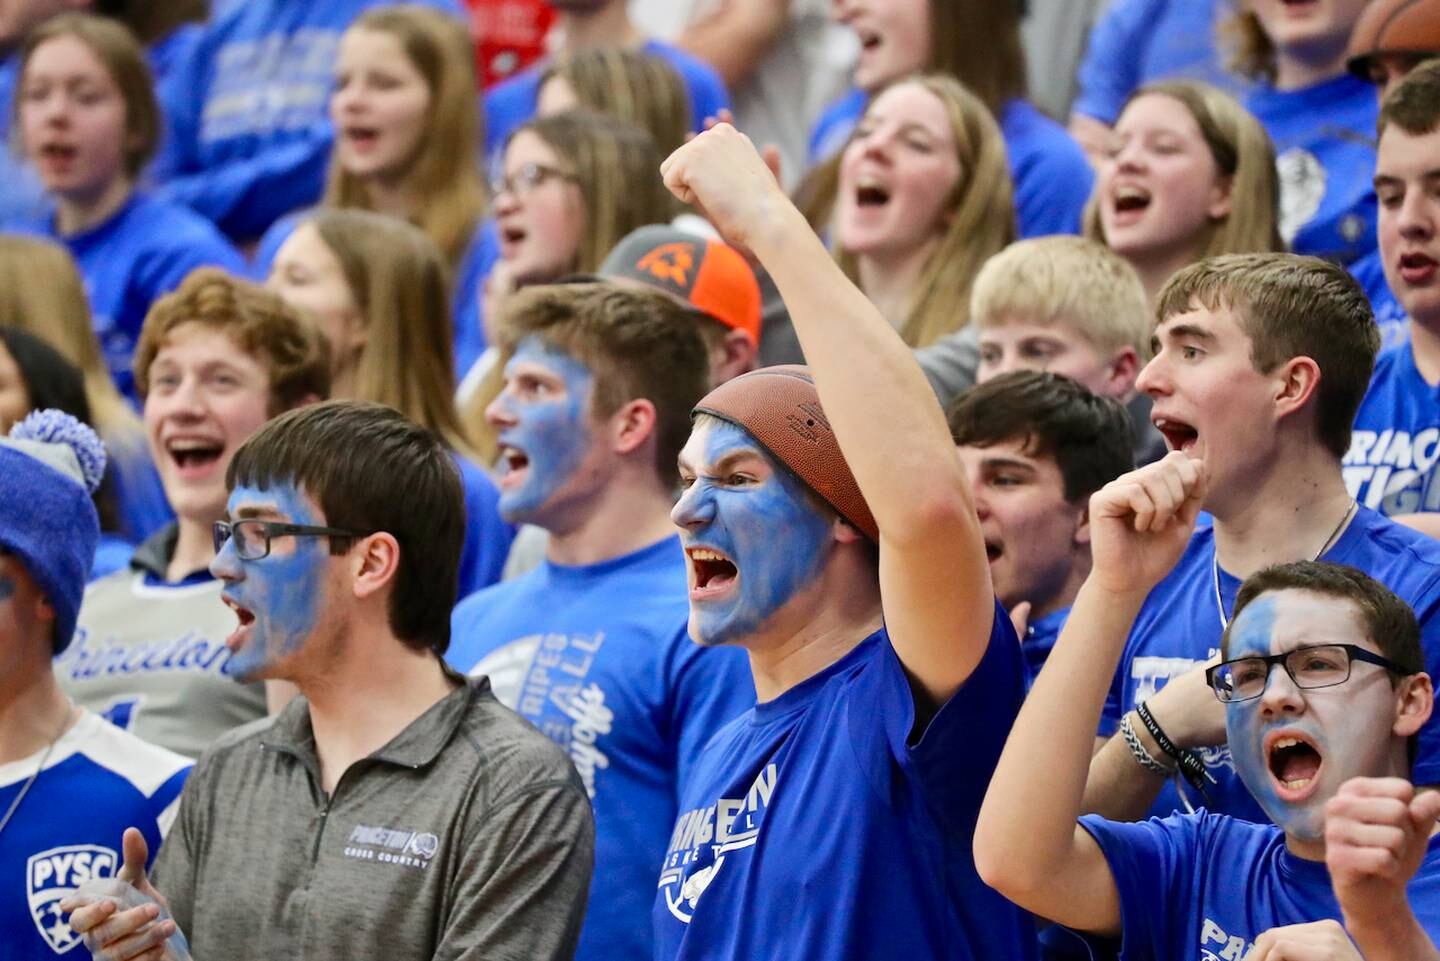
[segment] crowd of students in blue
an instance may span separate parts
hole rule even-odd
[[[215,0],[206,22],[178,24],[146,48],[152,90],[136,93],[117,75],[127,110],[148,102],[150,129],[137,137],[132,117],[89,117],[94,93],[72,78],[74,36],[63,33],[37,46],[20,34],[0,37],[0,127],[17,149],[0,157],[0,228],[61,244],[79,267],[105,366],[125,399],[140,403],[130,366],[150,305],[202,265],[263,281],[336,178],[335,70],[347,29],[383,4],[375,0]],[[1262,124],[1274,147],[1280,193],[1279,230],[1287,249],[1341,263],[1361,282],[1388,342],[1354,426],[1371,440],[1345,464],[1365,465],[1402,432],[1414,449],[1391,465],[1412,472],[1408,486],[1379,481],[1357,493],[1362,511],[1325,556],[1378,576],[1413,606],[1433,662],[1439,596],[1434,571],[1385,546],[1384,515],[1440,510],[1428,479],[1438,441],[1431,437],[1429,464],[1418,466],[1421,435],[1440,427],[1436,387],[1421,374],[1405,334],[1405,313],[1387,285],[1376,243],[1376,83],[1336,65],[1367,0],[1308,0],[1334,25],[1328,34],[1302,37],[1293,56],[1228,65],[1222,24],[1242,5],[1228,0],[1111,0],[1098,15],[1078,71],[1079,91],[1066,122],[1046,116],[1020,92],[1008,93],[995,110],[1014,187],[1015,237],[1081,232],[1095,193],[1094,163],[1131,96],[1150,82],[1178,77],[1205,81],[1233,93]],[[738,654],[692,689],[689,664],[701,651],[673,629],[687,609],[682,577],[665,596],[635,597],[615,570],[549,566],[485,612],[487,636],[507,635],[510,615],[522,626],[533,608],[563,597],[568,607],[550,609],[560,641],[554,663],[572,658],[570,683],[581,685],[642,656],[617,643],[592,667],[581,639],[586,625],[624,596],[634,622],[623,643],[664,652],[656,684],[685,705],[654,704],[655,690],[629,689],[633,705],[602,704],[606,716],[681,716],[695,724],[695,738],[668,730],[679,755],[650,757],[661,735],[631,730],[632,744],[597,762],[628,766],[639,784],[661,769],[723,764],[700,756],[698,738],[745,708],[745,662]],[[1203,530],[1139,614],[1129,658],[1152,658],[1159,674],[1117,671],[1099,733],[1114,734],[1124,715],[1197,655],[1178,623],[1207,622],[1233,608],[1240,581],[1221,570]],[[634,796],[596,798],[597,861],[622,865],[602,880],[612,901],[591,910],[582,957],[634,957],[638,942],[614,920],[646,912],[654,896],[654,868],[682,849],[645,829],[676,812],[649,811],[639,788]],[[486,358],[487,279],[504,258],[495,220],[482,212],[452,255],[448,352],[458,381]],[[536,116],[544,63],[472,95],[484,132],[461,159],[481,184]],[[469,495],[464,596],[498,582],[515,530],[500,518],[504,502],[476,451],[456,450]],[[687,92],[693,129],[728,114],[730,99],[717,71],[677,45],[641,36],[639,50],[671,64]],[[809,164],[819,168],[843,149],[888,77],[869,83],[862,69],[853,88],[809,122]],[[155,484],[129,483],[120,493],[121,520],[114,534],[137,544],[171,521],[155,504]],[[733,908],[767,918],[777,938],[807,917],[805,897],[832,898],[818,883],[814,890],[760,893]],[[1209,797],[1217,809],[1262,824],[1268,819],[1229,765],[1217,762]],[[892,877],[877,872],[844,888],[883,925],[887,897],[944,899],[964,893],[897,890]],[[680,576],[669,541],[616,562],[644,586]],[[460,606],[451,663],[473,669],[495,653]],[[871,784],[825,785],[804,813],[815,822],[827,821],[841,792],[885,791],[885,771]],[[541,729],[583,722],[546,690],[529,716]],[[722,925],[723,911],[706,919],[726,958],[764,950]],[[1415,783],[1440,783],[1430,742],[1440,729],[1432,724],[1422,736]],[[756,710],[756,739],[806,690],[801,686]],[[909,699],[894,674],[863,675],[876,701]],[[1230,899],[1269,898],[1266,880],[1236,879]],[[470,14],[457,0],[418,0],[457,22]],[[1185,861],[1190,848],[1158,844],[1139,857]],[[608,0],[556,2],[563,16],[585,16]],[[1152,807],[1161,816],[1186,806],[1171,786]],[[903,745],[910,722],[868,733]],[[983,728],[984,718],[950,714],[945,723]],[[1064,611],[1030,626],[1057,634]],[[53,4],[33,3],[39,11],[25,29],[39,29]],[[410,197],[410,218],[421,224],[423,200]],[[730,798],[755,790],[748,782],[720,792]],[[1324,866],[1306,863],[1316,885],[1324,881]],[[154,472],[142,464],[121,467],[131,477]],[[827,831],[864,830],[838,819]],[[676,947],[661,939],[658,956],[671,957]],[[947,0],[896,6],[942,8]],[[148,586],[163,591],[167,583],[151,573]],[[1229,959],[1222,938],[1211,956]],[[907,69],[933,69],[943,56]],[[852,723],[811,716],[809,723]],[[574,755],[578,767],[598,760]]]

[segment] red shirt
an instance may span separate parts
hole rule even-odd
[[[555,13],[544,0],[463,0],[470,11],[475,39],[477,75],[483,87],[487,87],[514,74],[545,54],[545,38],[555,19]]]

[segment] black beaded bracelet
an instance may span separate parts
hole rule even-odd
[[[1143,701],[1136,706],[1136,713],[1163,753],[1175,761],[1180,774],[1208,801],[1208,794],[1205,789],[1205,780],[1213,785],[1217,783],[1200,758],[1194,751],[1182,748],[1175,744],[1159,725]]]

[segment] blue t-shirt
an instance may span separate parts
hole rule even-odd
[[[536,115],[542,75],[549,64],[542,61],[488,88],[484,99],[486,154],[491,165],[495,165],[511,133]],[[707,63],[679,48],[652,38],[642,45],[641,52],[664,59],[678,72],[689,94],[693,130],[702,131],[705,119],[730,106],[729,95],[719,74]]]
[[[450,664],[471,674],[489,674],[495,694],[568,750],[592,799],[596,823],[596,870],[577,956],[582,961],[651,958],[653,951],[650,920],[655,868],[663,856],[668,831],[676,815],[680,783],[713,733],[754,704],[753,684],[745,652],[734,648],[705,648],[691,642],[686,631],[688,608],[685,561],[677,539],[672,537],[639,551],[591,566],[567,567],[545,562],[527,574],[470,597],[454,611]]]
[[[1070,613],[1070,607],[1067,606],[1028,623],[1026,629],[1026,634],[1022,641],[1022,652],[1024,656],[1027,690],[1032,686],[1049,656]]]
[[[108,456],[107,478],[113,482],[120,524],[118,533],[133,544],[138,544],[175,520],[158,472],[143,436],[118,441],[105,437]]]
[[[1233,0],[1111,0],[1090,31],[1085,54],[1078,70],[1079,91],[1071,111],[1113,125],[1129,97],[1139,88],[1151,82],[1170,79],[1201,80],[1234,93],[1239,91],[1245,81],[1226,70],[1216,42],[1218,22],[1233,11]]]
[[[170,132],[152,170],[166,197],[196,209],[238,242],[257,239],[279,216],[315,203],[320,198],[333,137],[327,114],[335,58],[341,34],[361,14],[387,0],[327,0],[318,3],[289,0],[248,0],[216,9],[202,36],[178,57],[168,76],[156,86]],[[418,0],[469,24],[459,0]]]
[[[499,492],[493,480],[481,466],[458,454],[453,454],[460,472],[464,495],[467,520],[464,543],[460,560],[458,600],[499,581],[515,532],[514,527],[503,520],[498,513]]]
[[[1012,625],[997,601],[987,651],[973,673],[915,740],[916,708],[907,676],[883,628],[829,667],[731,722],[706,746],[682,792],[682,803],[661,869],[653,913],[657,934],[656,960],[754,961],[825,961],[1035,958],[1037,933],[1030,918],[980,881],[973,862],[973,833],[981,801],[1024,695],[1023,665]]]
[[[152,861],[173,818],[191,761],[122,732],[88,711],[44,755],[43,749],[30,758],[0,765],[0,812],[7,811],[45,759],[44,766],[15,810],[0,843],[0,955],[8,959],[47,959],[67,955],[81,943],[58,903],[88,881],[113,877],[123,862],[122,837],[126,827],[138,827],[144,835]],[[89,956],[82,950],[69,956]]]
[[[57,231],[53,214],[38,220],[11,224],[12,229],[40,236],[64,245],[75,259],[85,284],[97,336],[107,366],[119,390],[133,401],[136,396],[131,366],[133,354],[145,317],[156,298],[175,289],[193,269],[210,264],[242,277],[246,272],[245,260],[210,223],[186,208],[137,190],[107,221],[81,233],[63,236]]]
[[[1381,333],[1382,350],[1408,339],[1408,316],[1391,290],[1384,273],[1381,252],[1377,249],[1349,265],[1349,271],[1364,290]]]
[[[1362,504],[1387,515],[1440,511],[1440,467],[1440,388],[1426,382],[1416,366],[1412,344],[1406,341],[1379,354],[1370,385],[1354,420],[1351,444],[1342,464],[1347,488]]]
[[[1303,89],[1283,92],[1268,86],[1255,86],[1245,96],[1245,106],[1259,119],[1274,143],[1280,182],[1280,233],[1288,247],[1296,253],[1320,256],[1347,265],[1375,251],[1377,202],[1372,183],[1376,164],[1375,135],[1378,107],[1374,85],[1348,73]]]
[[[1218,959],[1238,961],[1248,956],[1257,937],[1272,928],[1342,918],[1325,864],[1300,858],[1286,850],[1283,831],[1271,824],[1255,824],[1220,815],[1205,812],[1134,823],[1113,822],[1090,814],[1079,822],[1095,839],[1107,859],[1118,890],[1122,917],[1122,959]],[[1440,838],[1434,838],[1408,891],[1410,904],[1432,940],[1440,936]]]
[[[1064,128],[1025,100],[1018,98],[1007,101],[998,120],[1006,148],[1008,166],[1013,184],[1018,231],[1021,239],[1052,234],[1080,233],[1083,211],[1093,186],[1094,173],[1082,150]],[[812,164],[822,162],[844,146],[868,105],[868,97],[862,90],[852,89],[823,112],[811,133],[809,159]]]
[[[1175,568],[1151,591],[1133,625],[1106,703],[1100,734],[1113,735],[1123,714],[1149,698],[1172,679],[1217,655],[1223,628],[1219,609],[1221,602],[1229,619],[1241,581],[1222,569],[1218,571],[1220,598],[1217,602],[1214,529],[1197,530]],[[1440,669],[1440,542],[1400,525],[1362,506],[1323,560],[1355,567],[1381,582],[1412,607],[1419,622],[1427,669],[1431,674]],[[1263,824],[1270,821],[1237,775],[1228,745],[1222,745],[1199,752],[1216,784],[1206,786],[1212,800],[1206,807],[1213,812]],[[1440,784],[1440,720],[1430,721],[1419,735],[1419,753],[1412,773],[1416,784]],[[1160,817],[1184,808],[1172,781],[1164,787],[1150,813]],[[1187,794],[1197,808],[1201,802],[1187,786]]]
[[[463,377],[485,349],[481,296],[484,282],[499,256],[498,234],[493,217],[484,217],[478,223],[471,240],[454,272],[451,299],[453,329],[453,350],[457,378]],[[305,222],[314,211],[306,210],[292,213],[276,221],[265,233],[257,245],[251,265],[251,275],[258,282],[265,282],[279,249],[301,223]]]

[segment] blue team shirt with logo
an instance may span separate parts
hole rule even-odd
[[[650,923],[656,869],[677,810],[679,788],[710,736],[755,703],[748,658],[737,648],[703,648],[689,640],[686,562],[676,537],[595,566],[569,567],[545,562],[525,575],[470,597],[454,611],[449,662],[460,671],[489,675],[494,693],[568,751],[592,800],[596,823],[596,868],[577,956],[582,961],[651,958],[653,950]]]
[[[1083,212],[1093,186],[1094,172],[1080,147],[1063,128],[1024,99],[1016,98],[1006,102],[998,119],[1006,149],[1007,161],[1013,185],[1018,232],[1021,239],[1052,234],[1079,234]],[[843,148],[865,111],[869,95],[857,88],[846,93],[822,113],[810,134],[809,159],[811,165],[822,162]]]
[[[219,225],[227,235],[240,241],[253,241],[282,215],[313,204],[320,198],[334,134],[327,115],[336,54],[342,32],[366,10],[386,4],[387,0],[327,0],[307,3],[293,0],[247,0],[218,5],[202,35],[181,54],[157,89],[170,131],[152,169],[167,198],[188,205]],[[459,0],[416,0],[469,24]]]
[[[1033,685],[1050,654],[1070,613],[1070,607],[1067,606],[1028,623],[1022,643],[1022,651],[1025,666],[1027,691]]]
[[[973,834],[979,806],[1025,692],[1020,648],[1009,619],[996,602],[987,652],[973,673],[912,744],[916,713],[909,680],[883,628],[830,667],[729,723],[706,747],[687,783],[660,873],[654,905],[658,960],[755,961],[838,961],[960,959],[999,961],[1036,957],[1034,921],[981,882],[972,859]]]
[[[1382,349],[1408,339],[1408,316],[1391,290],[1383,270],[1383,261],[1379,248],[1349,265],[1349,271],[1365,292],[1382,337]]]
[[[63,956],[89,957],[58,903],[88,881],[113,877],[123,861],[121,838],[126,827],[137,827],[144,833],[152,861],[172,818],[191,762],[120,731],[88,711],[58,741],[0,837],[0,957],[8,959],[43,959]],[[24,760],[0,765],[0,814],[8,810],[40,766],[43,750]]]
[[[1148,699],[1173,678],[1204,663],[1218,653],[1223,628],[1216,597],[1214,530],[1210,527],[1196,532],[1174,570],[1150,592],[1133,626],[1106,702],[1100,734],[1114,734],[1123,715]],[[1384,584],[1413,609],[1419,622],[1427,669],[1434,677],[1440,668],[1440,542],[1396,523],[1362,506],[1338,540],[1321,559],[1357,568]],[[1205,806],[1211,811],[1263,824],[1270,820],[1237,776],[1229,749],[1223,745],[1200,752],[1217,784],[1206,787],[1212,799]],[[1440,784],[1440,720],[1429,721],[1419,736],[1419,753],[1412,773],[1416,784]],[[1160,817],[1185,807],[1172,781],[1162,790],[1150,813]],[[1241,581],[1222,569],[1219,573],[1220,595],[1227,620],[1232,612]],[[1198,808],[1201,799],[1187,787],[1187,797]]]
[[[486,154],[491,164],[497,164],[506,142],[515,130],[536,116],[542,77],[548,64],[542,61],[490,87],[485,93],[484,104]],[[652,38],[643,44],[640,52],[663,59],[680,75],[689,95],[692,125],[695,131],[702,131],[705,118],[718,116],[719,112],[730,107],[729,94],[717,71],[706,62],[675,46]]]
[[[1245,97],[1245,106],[1261,121],[1275,146],[1281,193],[1280,232],[1287,246],[1296,253],[1319,256],[1348,265],[1375,251],[1377,202],[1372,183],[1376,161],[1375,136],[1378,106],[1374,85],[1353,75],[1346,74],[1300,90],[1281,91],[1268,86],[1254,86]]]
[[[1325,864],[1296,857],[1286,849],[1283,832],[1271,824],[1256,824],[1204,812],[1133,823],[1112,822],[1090,814],[1079,822],[1094,837],[1106,857],[1118,890],[1122,916],[1122,959],[1202,959],[1206,961],[1244,961],[1257,937],[1272,928],[1342,918]],[[1432,837],[1424,860],[1408,891],[1411,906],[1432,941],[1440,937],[1440,839]]]
[[[1440,387],[1426,383],[1416,366],[1412,345],[1407,341],[1380,353],[1369,387],[1356,415],[1350,447],[1342,464],[1348,490],[1362,504],[1387,515],[1440,511],[1440,466]]]
[[[77,234],[61,235],[56,228],[53,215],[12,223],[11,228],[43,237],[65,246],[75,260],[83,278],[104,360],[117,386],[128,398],[136,399],[131,362],[145,316],[156,299],[176,288],[195,267],[214,266],[243,277],[246,262],[212,224],[188,209],[137,190],[107,221]]]

